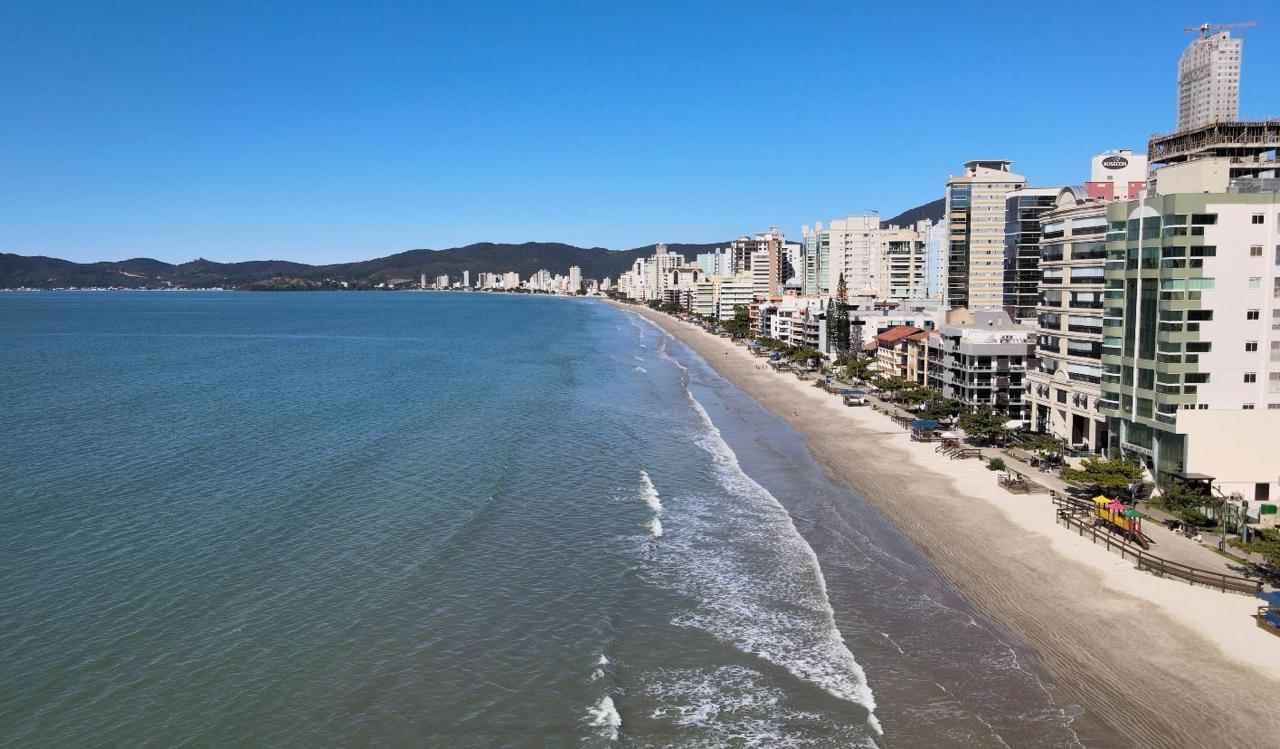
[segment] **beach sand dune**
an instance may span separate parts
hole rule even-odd
[[[921,548],[940,570],[977,608],[1031,646],[1053,678],[1061,702],[1076,702],[1122,738],[1116,745],[1169,748],[1275,746],[1280,729],[1280,642],[1253,625],[1254,598],[1225,594],[1151,576],[1107,550],[1056,525],[1052,506],[1044,495],[1016,496],[1005,493],[979,461],[950,461],[935,455],[932,445],[913,442],[885,416],[868,409],[843,409],[832,395],[764,367],[743,348],[669,316],[646,309],[627,307],[653,321],[697,352],[719,372],[807,437],[811,451],[832,477],[865,497]]]

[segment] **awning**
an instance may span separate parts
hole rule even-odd
[[[1010,420],[1005,423],[1004,428],[1008,430],[1015,430],[1023,428],[1024,422],[1021,420]]]
[[[1093,499],[1093,503],[1098,506],[1103,507],[1110,503],[1110,499],[1104,496],[1098,496]]]
[[[911,424],[911,428],[918,430],[934,430],[938,428],[939,424],[936,420],[922,419],[916,419]]]
[[[1127,509],[1121,513],[1124,517],[1131,518],[1137,518],[1141,517],[1141,513],[1136,510],[1132,509]]]
[[[957,432],[953,431],[947,431],[940,434],[943,439],[961,439],[961,434]]]

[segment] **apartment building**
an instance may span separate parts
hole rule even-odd
[[[879,298],[896,301],[916,301],[927,299],[928,239],[933,222],[923,219],[909,227],[887,226],[879,231],[880,247]]]
[[[1017,324],[1002,310],[980,310],[954,309],[946,312],[946,321],[929,336],[927,380],[930,387],[970,408],[989,407],[1011,420],[1024,421],[1028,410],[1024,397],[1027,367],[1032,358],[1032,331],[1028,328]]]
[[[1026,178],[1011,171],[1012,162],[1004,160],[972,160],[964,163],[964,174],[947,179],[945,194],[945,214],[948,224],[948,238],[944,301],[951,308],[1001,309],[1004,301],[1004,259],[1006,194],[1024,188]]]
[[[1143,460],[1161,481],[1191,474],[1212,477],[1220,489],[1251,501],[1273,499],[1280,493],[1280,464],[1274,442],[1280,427],[1280,198],[1276,156],[1280,143],[1280,121],[1247,123],[1221,123],[1153,139],[1148,149],[1152,162],[1160,165],[1153,175],[1154,193],[1139,200],[1112,203],[1107,210],[1102,397],[1113,452]]]
[[[1090,197],[1084,188],[1061,188],[1051,209],[1041,214],[1040,258],[1042,298],[1037,319],[1036,366],[1029,371],[1026,395],[1031,409],[1032,430],[1051,434],[1069,445],[1095,452],[1105,452],[1108,443],[1107,421],[1100,411],[1105,245],[1107,201]]]
[[[1178,65],[1178,106],[1177,129],[1183,131],[1222,121],[1234,121],[1238,119],[1242,39],[1234,38],[1226,31],[1209,34],[1205,28],[1201,37],[1191,42],[1180,57]]]
[[[1055,205],[1061,187],[1025,188],[1007,194],[1005,201],[1005,238],[1003,268],[1003,307],[1016,322],[1031,324],[1035,322],[1040,293],[1040,245],[1041,231],[1040,216]]]
[[[754,277],[758,272],[764,280],[765,296],[779,292],[783,283],[781,261],[785,239],[783,233],[773,226],[769,231],[753,235],[745,235],[732,242],[728,250],[731,257],[731,269],[734,274],[748,273]],[[764,268],[760,267],[757,256],[763,258]]]
[[[914,372],[917,368],[912,360],[914,355],[918,355],[920,342],[927,341],[929,332],[907,324],[889,328],[875,337],[876,349],[874,368],[876,372],[884,376],[915,379]],[[909,350],[909,343],[914,341],[917,345]]]
[[[834,294],[842,275],[849,295],[874,297],[880,294],[881,253],[880,220],[878,213],[871,212],[831,221],[825,229],[819,222],[811,232],[807,226],[802,229],[806,257],[806,275],[802,290],[805,295]]]
[[[802,227],[802,237],[800,261],[798,270],[801,280],[801,295],[806,296],[830,295],[836,288],[831,280],[830,261],[830,246],[831,236],[829,231],[824,230],[820,222],[815,224],[812,230],[806,225]]]

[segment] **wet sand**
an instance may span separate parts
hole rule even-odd
[[[912,442],[888,417],[866,408],[844,408],[836,398],[789,374],[776,374],[741,347],[667,315],[628,305],[691,347],[725,377],[807,437],[810,450],[831,476],[867,499],[908,536],[975,607],[1010,630],[1037,653],[1062,701],[1082,704],[1092,720],[1105,724],[1118,740],[1089,741],[1090,745],[1161,747],[1270,746],[1280,734],[1280,712],[1275,709],[1280,691],[1280,641],[1257,628],[1249,617],[1257,605],[1253,598],[1197,588],[1137,571],[1130,562],[1058,526],[1046,495],[1010,495],[996,485],[996,475],[977,461],[951,461],[933,453],[934,445]]]

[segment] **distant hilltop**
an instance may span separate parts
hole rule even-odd
[[[275,260],[222,263],[199,259],[176,265],[144,257],[116,262],[77,263],[54,258],[0,253],[0,288],[215,288],[265,289],[366,288],[408,280],[416,282],[424,273],[429,280],[445,274],[457,278],[466,270],[475,278],[480,272],[497,273],[513,271],[527,277],[541,269],[564,273],[571,265],[580,267],[583,278],[615,277],[629,268],[637,258],[653,255],[655,244],[617,252],[598,247],[584,248],[562,243],[533,242],[518,244],[480,243],[442,250],[416,249],[365,261],[325,265],[315,265]],[[692,254],[728,244],[724,242],[707,244],[667,244],[670,251]]]

